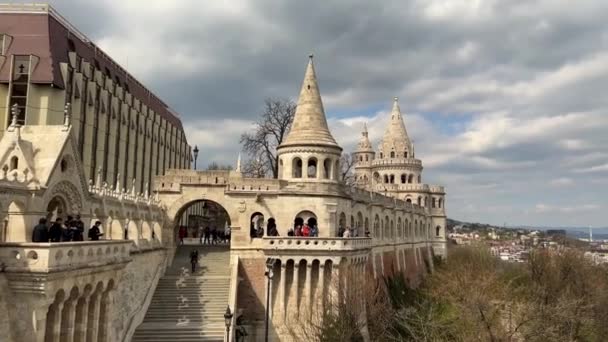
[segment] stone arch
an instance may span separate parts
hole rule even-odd
[[[359,212],[358,210],[357,215],[356,223],[356,227],[359,231],[363,226],[363,215],[360,210]]]
[[[344,212],[341,212],[339,216],[338,227],[341,228],[345,229],[346,227],[346,216]]]
[[[46,317],[45,337],[45,341],[52,341],[59,340],[59,336],[57,336],[58,332],[60,335],[60,330],[55,328],[56,326],[60,324],[61,312],[62,305],[65,299],[65,292],[62,288],[56,292],[54,302],[49,306]]]
[[[125,231],[125,240],[131,240],[137,244],[139,243],[140,235],[140,234],[136,220],[130,219],[127,224]]]
[[[188,194],[181,197],[174,201],[170,208],[167,211],[167,217],[171,220],[169,224],[172,226],[172,230],[166,230],[167,236],[164,236],[165,239],[169,238],[173,241],[177,241],[176,238],[180,220],[190,207],[199,202],[209,203],[211,205],[215,206],[221,216],[219,220],[224,222],[218,222],[218,228],[223,227],[226,223],[231,226],[238,221],[238,213],[242,213],[246,211],[246,206],[244,201],[238,202],[239,206],[236,208],[226,201],[222,189],[222,193],[216,193],[210,192],[204,198],[200,195],[193,193]],[[248,225],[245,221],[241,224],[247,224]]]
[[[408,177],[408,183],[411,183],[409,184],[413,183],[413,174],[410,174]]]
[[[82,202],[82,198],[79,189],[75,185],[68,181],[61,181],[52,187],[52,188],[48,197],[50,200],[46,202],[49,203],[54,197],[59,196],[63,198],[66,202],[66,206],[67,211],[71,214],[80,213],[83,206]]]
[[[49,201],[46,208],[46,213],[47,211],[46,217],[49,222],[54,222],[58,217],[63,219],[66,215],[68,210],[68,206],[65,199],[62,195],[57,195],[52,198]]]
[[[389,178],[387,174],[385,174],[383,178],[384,178],[384,182],[385,184],[389,183]]]
[[[341,179],[340,173],[341,171],[340,166],[340,162],[338,158],[334,163],[334,179],[338,181],[342,180]]]
[[[400,179],[401,179],[401,183],[404,184],[406,183],[407,179],[407,175],[405,174],[401,174]]]
[[[18,168],[19,162],[19,158],[17,156],[13,156],[12,158],[11,156],[9,167],[9,171],[17,170]]]
[[[265,217],[263,213],[259,212],[254,212],[250,217],[250,230],[252,233],[260,228],[264,228],[265,224]]]
[[[124,237],[124,231],[121,223],[120,220],[110,218],[109,221],[109,228],[108,233],[110,234],[106,237],[114,240],[122,240]]]
[[[328,179],[330,179],[331,171],[331,159],[327,158],[326,158],[323,163],[323,178]]]
[[[162,242],[162,229],[161,225],[157,222],[154,222],[152,226],[152,237],[154,241],[158,241]]]
[[[5,231],[6,236],[5,240],[9,242],[23,242],[31,240],[31,234],[28,233],[33,229],[27,226],[25,218],[26,206],[21,202],[17,200],[13,200],[8,206],[7,225]]]
[[[443,202],[442,198],[439,198],[438,203],[438,208],[442,208]]]
[[[317,178],[318,166],[318,162],[316,157],[309,157],[307,161],[307,178]]]
[[[295,217],[294,222],[294,226],[299,224],[301,225],[305,223],[312,227],[311,224],[314,225],[318,225],[317,218],[316,214],[314,212],[307,210],[303,210],[305,211],[300,211]]]
[[[142,239],[149,241],[152,241],[153,239],[152,237],[153,233],[152,229],[150,225],[147,221],[144,220],[142,223],[141,229],[141,233]]]
[[[302,174],[303,174],[302,170],[303,166],[302,159],[299,157],[294,157],[292,161],[292,178],[302,178]]]
[[[395,175],[393,174],[391,174],[389,180],[390,184],[394,184],[395,182]]]
[[[367,236],[369,232],[369,221],[368,217],[365,217],[364,222],[365,237],[366,236]]]

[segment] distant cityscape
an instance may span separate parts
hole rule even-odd
[[[504,261],[511,262],[526,262],[531,252],[540,249],[552,252],[557,252],[568,249],[576,249],[584,252],[585,257],[597,264],[608,263],[608,227],[595,228],[571,227],[562,228],[540,227],[517,227],[497,226],[488,224],[464,222],[448,219],[448,238],[452,245],[486,245],[492,254]]]

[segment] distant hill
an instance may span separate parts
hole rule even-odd
[[[467,222],[449,218],[447,218],[447,225],[448,231],[453,231],[453,226],[462,225],[471,228],[471,229],[482,230],[493,228],[500,229],[498,228],[514,229],[537,230],[543,231],[561,229],[566,230],[569,237],[578,238],[589,238],[589,227],[575,227],[553,226],[534,226],[530,225],[512,226],[507,226],[505,227],[493,225],[485,223]],[[608,227],[592,227],[593,234],[593,238],[599,240],[608,240]]]

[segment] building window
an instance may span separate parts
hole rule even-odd
[[[395,152],[393,151],[391,151],[390,156],[391,158],[395,158]]]
[[[19,161],[17,156],[13,156],[10,160],[10,170],[16,170],[18,167],[18,163]]]
[[[11,109],[14,108],[18,109],[17,123],[23,125],[25,124],[27,99],[29,80],[30,62],[30,56],[14,56],[13,63],[12,81],[10,85],[10,96],[9,105]],[[10,125],[12,118],[9,116],[7,124]]]

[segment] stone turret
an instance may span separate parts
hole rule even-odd
[[[353,154],[355,178],[358,185],[365,188],[370,182],[372,178],[372,162],[374,159],[375,153],[369,139],[367,127],[366,123],[364,123],[359,142],[356,149]]]
[[[293,122],[289,134],[277,149],[279,160],[279,178],[298,181],[331,182],[338,182],[340,175],[340,166],[339,162],[342,149],[336,142],[329,130],[317,81],[312,55],[310,55],[308,64],[301,89]]]
[[[407,158],[412,157],[411,150],[411,143],[404,124],[397,97],[395,97],[388,126],[386,130],[382,141],[379,147],[379,158]]]

